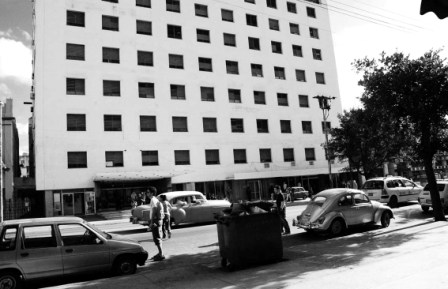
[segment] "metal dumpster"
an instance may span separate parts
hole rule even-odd
[[[262,213],[243,216],[227,216],[217,220],[217,227],[219,246],[221,258],[221,266],[232,270],[241,267],[245,267],[251,265],[256,265],[279,261],[283,258],[283,247],[281,235],[281,228],[279,215],[275,213]]]

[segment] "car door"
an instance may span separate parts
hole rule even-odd
[[[408,180],[404,179],[403,178],[402,182],[406,188],[407,193],[406,197],[406,201],[408,201],[417,200],[419,193],[423,190],[418,186],[416,185],[412,182]]]
[[[64,275],[91,271],[104,270],[110,266],[110,252],[109,245],[99,237],[91,230],[81,224],[59,224],[58,227],[61,237],[62,243],[62,253],[63,271]]]
[[[346,224],[349,226],[356,224],[356,210],[354,206],[353,198],[352,194],[347,194],[343,196],[338,200],[338,210],[344,217]]]
[[[17,263],[21,268],[27,280],[28,279],[47,277],[61,277],[63,273],[63,269],[61,252],[61,248],[58,244],[53,225],[29,225],[21,227],[21,244],[17,251]]]
[[[374,210],[373,206],[368,198],[364,194],[358,193],[354,193],[353,197],[355,206],[356,214],[355,219],[357,224],[364,224],[369,223],[373,221],[374,214]]]

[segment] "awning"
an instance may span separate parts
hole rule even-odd
[[[155,180],[167,178],[171,178],[173,175],[172,173],[156,171],[139,171],[135,172],[119,172],[101,173],[97,173],[94,178],[94,182],[125,182],[146,181]]]
[[[328,168],[311,168],[309,169],[285,170],[269,170],[261,172],[261,171],[256,172],[238,173],[234,173],[234,180],[255,179],[285,177],[302,176],[319,175],[324,174],[328,174]],[[337,173],[345,167],[338,167],[332,166],[332,173]]]

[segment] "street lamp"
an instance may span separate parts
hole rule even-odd
[[[332,97],[320,95],[312,97],[316,99],[317,99],[319,103],[319,107],[322,109],[323,113],[324,126],[325,140],[325,154],[328,161],[329,178],[330,184],[330,188],[333,188],[333,184],[331,168],[331,156],[329,152],[328,145],[328,131],[327,120],[331,106],[331,100],[333,100],[337,97]]]

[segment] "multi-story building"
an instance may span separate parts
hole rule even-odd
[[[128,208],[130,192],[142,190],[152,184],[161,191],[195,189],[203,192],[210,198],[228,197],[232,200],[268,197],[270,184],[300,184],[317,190],[328,178],[328,166],[322,146],[325,127],[337,125],[337,115],[341,110],[335,59],[328,13],[322,1],[272,0],[157,0],[34,0],[34,80],[33,87],[34,109],[33,117],[36,190],[45,192],[46,215],[87,214],[99,210]],[[325,125],[315,95],[336,96],[329,120]],[[333,172],[344,165],[335,163]]]

